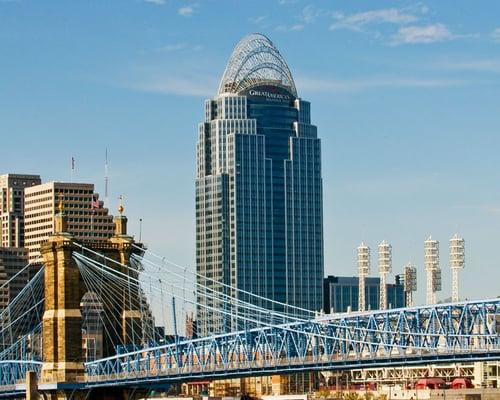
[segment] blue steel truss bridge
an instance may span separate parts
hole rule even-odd
[[[53,236],[42,252],[44,262],[37,265],[38,271],[19,294],[0,315],[0,397],[20,397],[31,391],[33,378],[38,390],[53,396],[61,392],[71,399],[77,393],[98,393],[103,390],[140,391],[182,382],[324,370],[338,370],[367,367],[500,359],[499,325],[500,321],[500,299],[471,301],[378,311],[325,315],[260,297],[223,284],[218,288],[200,286],[197,274],[192,269],[177,265],[135,243],[124,228],[108,246],[98,246],[76,242],[63,231]],[[206,307],[220,318],[222,331],[200,337],[193,316],[201,307]]]

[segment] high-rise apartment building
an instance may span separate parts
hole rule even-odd
[[[234,321],[211,309],[226,310],[230,313],[242,312],[214,298],[212,292],[236,295],[241,299],[269,308],[280,308],[280,306],[246,295],[235,288],[291,305],[311,310],[322,309],[323,255],[322,182],[321,171],[321,150],[316,127],[311,124],[310,103],[299,98],[291,73],[284,59],[271,41],[263,35],[253,34],[241,40],[232,53],[215,97],[205,102],[205,120],[199,126],[197,149],[196,208],[196,257],[200,283],[210,288],[207,293],[198,292],[198,302],[202,305],[197,309],[198,326],[201,336],[235,328]]]
[[[29,262],[37,262],[40,256],[40,246],[54,231],[54,218],[57,212],[59,202],[62,198],[65,212],[68,216],[68,230],[78,241],[87,242],[104,242],[114,234],[114,227],[113,216],[108,214],[108,209],[103,207],[103,202],[99,200],[98,194],[94,192],[94,184],[50,182],[25,189],[25,245],[29,252]]]
[[[41,180],[39,175],[13,174],[0,175],[0,247],[24,247],[24,190],[35,185],[39,185]]]

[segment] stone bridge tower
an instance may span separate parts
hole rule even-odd
[[[77,264],[73,256],[73,251],[82,251],[68,231],[67,217],[60,200],[58,213],[55,218],[55,232],[41,247],[45,268],[45,311],[43,317],[43,363],[40,381],[40,388],[54,399],[65,399],[68,391],[79,387],[85,378],[84,369],[84,358],[82,348],[82,320],[80,301],[86,289]],[[142,252],[135,247],[133,238],[127,235],[127,219],[123,214],[123,206],[119,205],[119,215],[115,217],[115,234],[107,243],[95,245],[85,243],[85,246],[125,265],[129,263],[131,254]],[[132,295],[126,288],[121,299],[117,299],[120,308],[117,312],[116,303],[113,311],[121,316],[113,330],[120,337],[108,338],[104,346],[105,357],[114,354],[114,346],[119,343],[134,344],[140,343],[127,343],[127,338],[140,336],[131,334],[133,330],[140,327],[141,312],[137,302],[131,303],[124,300]],[[126,268],[110,263],[109,265],[121,269],[121,273],[138,275]],[[138,300],[139,294],[136,288],[137,293],[131,293]],[[111,306],[103,301],[103,309]]]

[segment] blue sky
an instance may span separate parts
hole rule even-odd
[[[312,102],[312,116],[322,140],[324,191],[325,268],[327,274],[355,274],[355,249],[362,239],[375,249],[384,238],[393,244],[395,272],[400,272],[404,263],[412,261],[419,269],[419,302],[424,300],[423,241],[431,234],[441,242],[444,291],[439,297],[448,297],[451,290],[447,260],[448,240],[456,231],[467,240],[467,264],[463,274],[461,294],[469,298],[500,296],[500,258],[493,252],[500,238],[500,5],[495,1],[416,2],[412,1],[310,1],[292,0],[240,1],[131,0],[111,1],[58,1],[0,0],[0,131],[2,147],[1,171],[39,173],[46,180],[69,180],[71,156],[76,158],[76,179],[95,183],[103,193],[104,148],[109,147],[111,207],[115,208],[118,195],[123,192],[132,229],[137,233],[138,219],[143,217],[143,237],[151,248],[177,262],[194,265],[194,191],[196,131],[203,116],[203,99],[213,96],[231,50],[241,37],[255,31],[270,36],[290,65],[300,96]],[[372,276],[376,274],[376,260],[373,256]]]

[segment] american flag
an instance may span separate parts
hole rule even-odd
[[[99,201],[96,195],[92,197],[91,205],[91,209],[93,210],[101,208],[100,202]]]

